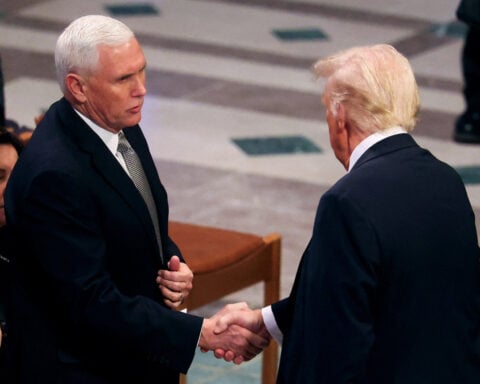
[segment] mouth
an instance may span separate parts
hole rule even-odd
[[[134,107],[129,109],[130,112],[135,114],[141,112],[143,104],[139,104],[141,105],[138,105]]]

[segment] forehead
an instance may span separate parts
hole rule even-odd
[[[10,144],[0,144],[0,168],[4,168],[13,167],[13,166],[18,158],[18,155],[16,149]]]
[[[105,69],[115,71],[135,70],[144,66],[146,61],[142,48],[135,38],[131,38],[128,42],[119,45],[113,46],[102,45],[98,46],[99,60],[100,67],[99,70]]]

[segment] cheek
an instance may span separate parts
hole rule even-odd
[[[98,109],[102,109],[105,111],[111,110],[117,106],[121,100],[119,93],[113,87],[109,87],[103,86],[105,87],[98,87],[92,90],[91,94],[91,98],[92,102],[96,105]]]
[[[0,196],[4,197],[3,196],[4,192],[5,192],[6,186],[6,180],[2,180],[0,183]]]

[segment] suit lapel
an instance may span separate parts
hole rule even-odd
[[[102,179],[107,183],[121,196],[124,201],[141,221],[156,250],[156,254],[159,254],[158,246],[152,221],[146,205],[144,201],[136,187],[109,150],[102,141],[75,112],[65,99],[62,99],[59,110],[63,126],[67,134],[73,138],[73,142],[76,143],[81,150],[89,154],[94,168]]]

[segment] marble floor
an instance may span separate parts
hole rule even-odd
[[[455,167],[463,177],[480,226],[480,146],[454,143],[451,139],[454,120],[463,108],[460,56],[465,28],[455,20],[456,0],[259,0],[113,0],[106,2],[95,0],[0,0],[0,53],[3,63],[7,116],[26,126],[33,126],[33,119],[61,95],[54,78],[53,53],[56,37],[70,21],[85,14],[106,14],[119,18],[132,28],[143,45],[148,62],[147,83],[149,94],[146,100],[142,123],[161,177],[169,193],[172,219],[264,234],[277,231],[283,235],[281,295],[286,296],[290,290],[300,256],[310,236],[316,206],[320,195],[345,173],[329,147],[328,132],[320,99],[322,84],[312,78],[310,67],[315,60],[342,48],[384,42],[392,44],[410,59],[419,83],[422,105],[420,120],[414,134],[416,140],[439,158]],[[198,353],[189,375],[189,383],[230,383],[259,382],[260,358],[237,368],[217,361],[211,356]],[[208,315],[226,302],[243,300],[256,307],[261,305],[261,286],[255,286],[198,311]]]

